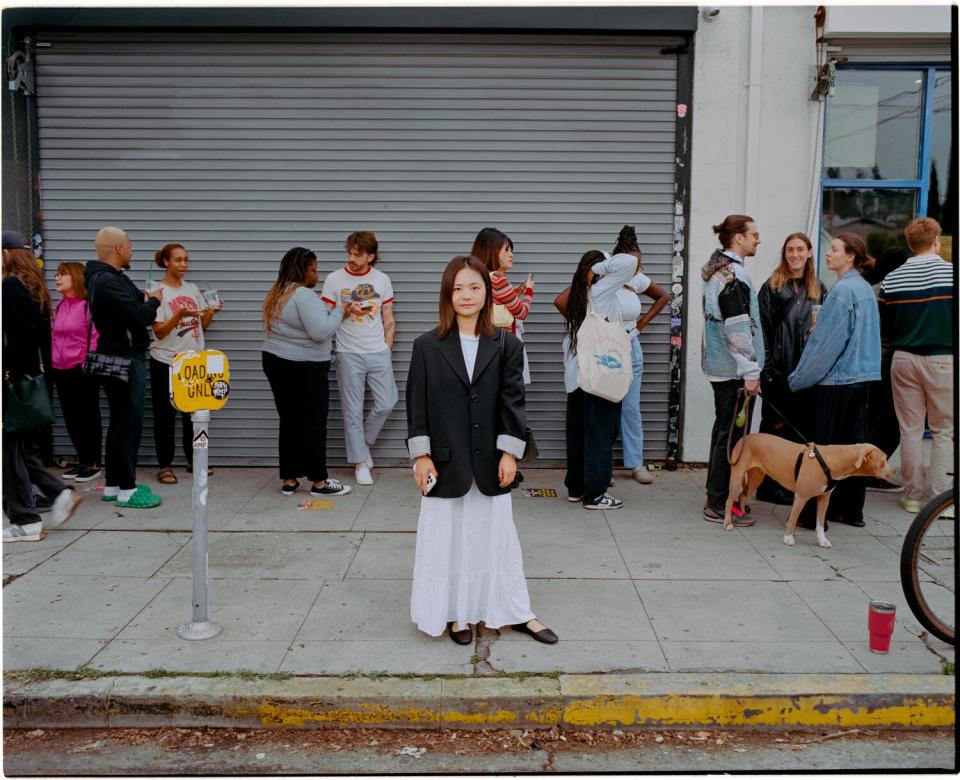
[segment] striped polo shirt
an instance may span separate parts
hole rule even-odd
[[[952,313],[956,304],[953,264],[936,255],[924,255],[910,258],[901,266],[886,276],[879,289],[878,298],[883,336],[892,349],[920,355],[944,355],[953,353]]]

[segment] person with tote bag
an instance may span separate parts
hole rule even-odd
[[[569,288],[556,298],[554,304],[566,319],[564,344],[564,379],[567,396],[566,413],[567,470],[565,480],[569,502],[581,502],[586,510],[614,510],[622,508],[623,502],[607,493],[612,475],[612,450],[618,431],[622,399],[628,391],[633,380],[630,337],[623,326],[618,291],[638,274],[639,258],[627,252],[610,256],[595,249],[583,254]],[[632,226],[624,226],[620,234],[634,234]]]

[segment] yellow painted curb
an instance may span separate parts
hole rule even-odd
[[[459,728],[728,728],[732,729],[819,728],[947,728],[955,726],[955,677],[924,675],[845,675],[685,674],[566,675],[561,677],[434,679],[297,678],[281,681],[177,677],[158,679],[131,676],[72,682],[63,680],[5,685],[4,714],[9,728],[188,725],[276,728],[352,727]]]

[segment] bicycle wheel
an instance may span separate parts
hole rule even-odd
[[[948,510],[954,507],[953,490],[941,494],[927,503],[917,515],[906,535],[901,553],[900,568],[901,581],[906,599],[915,616],[928,631],[940,639],[951,644],[955,644],[956,518]]]

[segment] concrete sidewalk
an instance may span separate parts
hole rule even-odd
[[[618,471],[614,493],[627,503],[621,512],[588,512],[566,501],[561,470],[526,469],[524,487],[556,489],[557,498],[528,498],[514,492],[514,509],[534,611],[562,640],[548,647],[511,631],[485,631],[474,648],[420,634],[409,619],[409,601],[419,497],[408,468],[376,469],[377,483],[328,502],[329,508],[300,508],[308,493],[283,498],[274,469],[220,469],[210,478],[209,615],[225,627],[219,638],[196,643],[178,639],[175,627],[191,618],[191,478],[179,469],[179,486],[157,486],[152,469],[141,469],[141,479],[164,497],[164,505],[152,510],[122,510],[98,500],[100,485],[78,486],[88,498],[71,521],[41,542],[3,545],[4,669],[91,667],[135,675],[151,671],[289,673],[295,675],[412,675],[595,674],[760,673],[942,676],[944,661],[954,662],[954,648],[925,635],[906,606],[898,576],[899,549],[912,517],[900,510],[896,495],[868,493],[866,529],[831,525],[832,550],[816,547],[814,533],[800,529],[794,549],[781,544],[785,508],[754,501],[755,527],[728,531],[702,520],[704,470],[659,471],[653,486],[640,486]],[[897,625],[890,654],[874,655],[867,648],[866,612],[872,597],[898,604]],[[352,474],[336,469],[333,475],[352,483]]]

